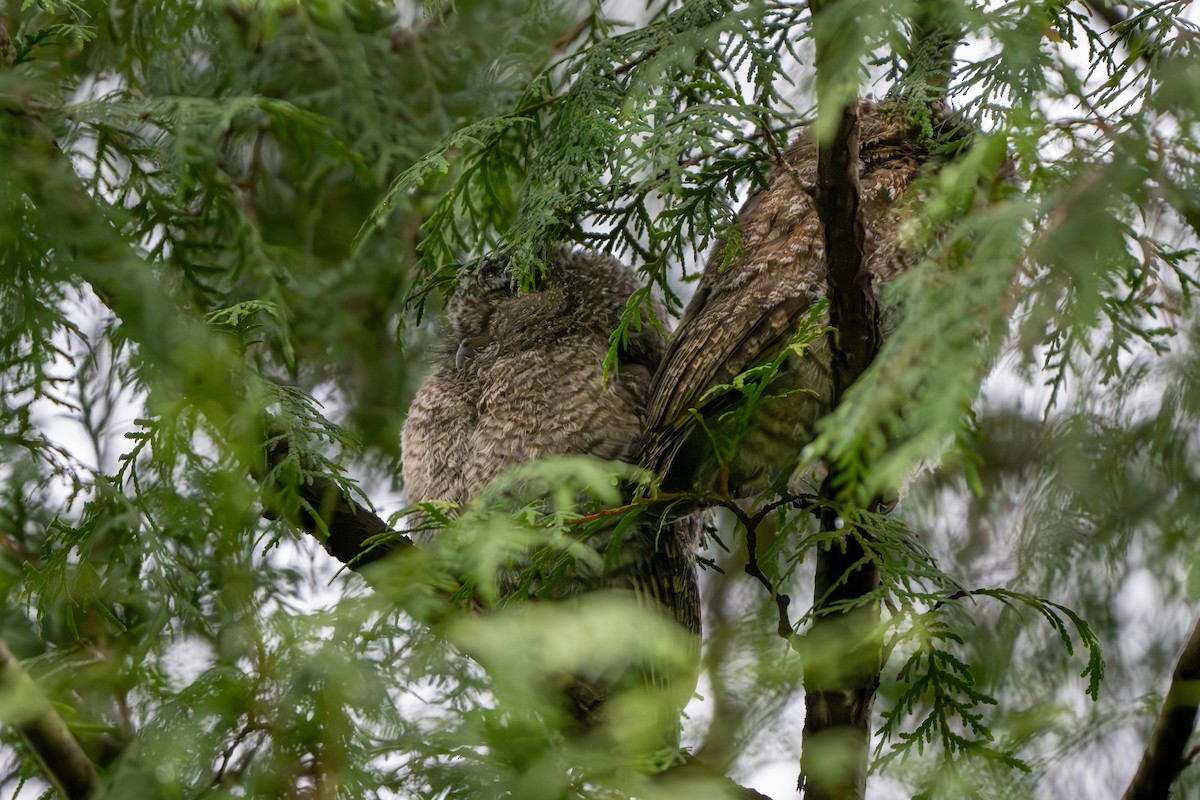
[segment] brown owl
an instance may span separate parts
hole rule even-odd
[[[769,398],[758,407],[726,451],[724,477],[714,454],[715,443],[736,436],[720,419],[735,401],[729,392],[712,396],[710,389],[777,357],[815,304],[824,296],[826,285],[824,239],[814,200],[817,189],[817,148],[808,136],[802,136],[783,154],[787,165],[773,170],[766,187],[754,193],[738,214],[741,254],[724,268],[726,244],[716,246],[653,383],[647,414],[648,432],[640,463],[662,475],[667,491],[718,490],[725,479],[733,497],[746,497],[787,480],[801,448],[812,439],[814,423],[828,410],[832,392],[831,357],[827,336],[816,341],[804,356],[791,355],[769,386]],[[889,282],[909,265],[913,257],[902,248],[897,232],[906,212],[900,199],[931,157],[934,145],[898,106],[864,103],[859,108],[861,210],[865,229],[865,256],[876,286]],[[701,414],[706,424],[698,425],[692,408]]]
[[[479,271],[464,278],[451,298],[434,372],[416,395],[404,428],[402,457],[405,487],[413,502],[441,498],[461,504],[509,467],[551,455],[585,454],[608,460],[629,460],[640,442],[644,407],[652,375],[666,347],[660,333],[649,325],[630,337],[614,374],[605,382],[604,363],[613,333],[638,282],[632,270],[608,256],[556,247],[536,291],[520,293],[513,287],[504,259],[486,262]]]
[[[585,453],[606,460],[633,460],[640,448],[645,406],[653,374],[666,348],[662,334],[648,322],[621,349],[617,369],[605,378],[604,364],[613,334],[633,292],[641,286],[632,270],[609,256],[554,247],[534,291],[517,292],[502,259],[486,262],[480,270],[463,278],[448,304],[446,324],[434,372],[417,393],[405,424],[402,446],[404,485],[412,502],[445,499],[462,505],[507,468],[549,456]],[[660,606],[689,630],[699,633],[699,609],[694,556],[684,542],[694,523],[686,520],[664,525],[635,524],[622,534],[614,567],[602,575],[569,575],[562,594],[576,594],[599,588],[632,589],[643,603]],[[605,694],[604,687],[579,682],[567,688],[575,716],[585,722]],[[612,528],[588,541],[612,564]]]

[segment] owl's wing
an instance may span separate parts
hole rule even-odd
[[[738,374],[773,357],[793,334],[799,321],[824,292],[824,247],[813,199],[815,166],[801,161],[799,170],[775,172],[767,187],[751,197],[740,212],[738,223],[744,254],[724,271],[718,270],[723,258],[722,245],[715,250],[653,383],[647,414],[647,437],[640,464],[662,474],[695,425],[691,408],[706,416],[724,404],[728,398],[714,397],[700,403],[712,386],[730,383]]]
[[[786,168],[775,169],[766,187],[751,197],[737,216],[742,254],[721,272],[725,244],[715,250],[655,379],[647,412],[647,435],[639,463],[663,477],[667,490],[682,488],[672,475],[693,469],[696,465],[672,466],[677,454],[696,429],[692,408],[710,420],[734,400],[728,395],[704,398],[712,387],[729,383],[737,374],[775,358],[812,307],[825,293],[824,239],[815,205],[817,174],[816,147],[803,135],[785,153]],[[860,194],[868,267],[876,283],[887,283],[909,264],[898,237],[900,199],[931,154],[925,137],[899,107],[863,103],[860,107]]]

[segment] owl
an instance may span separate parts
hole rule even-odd
[[[812,440],[815,422],[828,410],[832,394],[831,353],[827,335],[815,340],[803,355],[790,354],[769,385],[766,399],[736,426],[721,417],[736,401],[732,391],[712,392],[745,371],[776,359],[795,334],[799,323],[826,294],[824,238],[815,203],[817,188],[817,147],[805,134],[784,153],[785,164],[772,172],[765,187],[753,193],[737,217],[740,256],[727,260],[725,242],[714,249],[652,385],[647,412],[648,431],[640,458],[642,465],[661,474],[665,491],[713,491],[727,488],[733,497],[748,497],[786,481],[802,447]],[[865,229],[865,257],[876,288],[891,281],[913,261],[896,234],[907,212],[901,199],[935,151],[931,139],[895,105],[864,103],[859,106],[861,212]],[[719,464],[716,451],[719,447],[725,455]]]
[[[508,468],[550,456],[580,454],[607,460],[632,461],[640,450],[645,408],[652,378],[666,348],[662,333],[649,319],[621,345],[616,369],[604,374],[611,337],[639,283],[633,271],[610,256],[555,246],[533,291],[517,292],[503,258],[491,261],[462,279],[447,306],[447,317],[433,372],[414,399],[404,427],[402,445],[404,485],[412,502],[443,499],[462,505]],[[658,524],[635,524],[621,535],[615,564],[602,575],[568,574],[563,596],[604,588],[631,589],[645,605],[658,606],[692,632],[699,634],[699,607],[694,555],[686,544],[696,523],[688,519]],[[573,704],[570,712],[583,722],[604,699],[606,686],[577,682],[566,690]],[[612,561],[612,528],[588,541]]]
[[[640,287],[633,271],[608,256],[558,247],[553,250],[536,291],[520,293],[511,282],[504,259],[486,262],[479,271],[463,278],[448,304],[446,325],[436,352],[434,373],[417,393],[406,421],[402,443],[403,475],[407,493],[413,501],[444,499],[462,505],[507,468],[551,455],[584,454],[607,460],[629,460],[639,446],[645,402],[653,373],[665,349],[661,333],[647,322],[622,348],[616,370],[606,379],[604,366],[613,330],[617,327],[630,295]]]

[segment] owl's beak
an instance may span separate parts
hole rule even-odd
[[[476,357],[476,351],[468,345],[467,340],[463,339],[460,343],[455,355],[455,366],[456,370],[461,371],[464,367],[466,360]]]

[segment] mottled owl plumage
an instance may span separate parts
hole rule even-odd
[[[516,292],[503,259],[485,263],[479,271],[464,277],[448,303],[446,323],[433,374],[418,391],[406,421],[402,445],[405,488],[412,502],[445,499],[461,505],[509,467],[554,455],[587,454],[601,459],[631,461],[640,449],[645,407],[653,373],[667,348],[662,333],[647,320],[619,351],[616,370],[605,377],[604,361],[629,298],[641,286],[632,270],[609,256],[557,246],[550,253],[534,291]],[[615,569],[598,578],[573,576],[564,594],[608,587],[633,589],[641,598],[653,599],[688,629],[699,632],[699,610],[694,559],[677,532],[693,524],[682,520],[659,531],[638,529],[624,535]],[[605,536],[591,544],[603,548]]]
[[[774,359],[795,333],[799,322],[825,293],[826,271],[823,234],[815,203],[817,188],[817,148],[804,134],[784,152],[785,166],[774,169],[765,187],[753,193],[738,214],[741,254],[724,268],[726,243],[716,246],[655,378],[647,411],[648,433],[640,463],[664,476],[665,490],[719,489],[709,436],[695,421],[691,408],[702,413],[709,431],[720,428],[718,417],[732,402],[730,395],[703,398],[712,387],[729,383],[741,372]],[[932,154],[931,139],[896,106],[864,103],[859,108],[861,212],[865,230],[865,257],[876,287],[889,282],[907,267],[914,257],[904,251],[897,233],[906,210],[900,200]],[[814,423],[828,408],[832,393],[831,357],[828,338],[822,336],[803,357],[790,356],[770,387],[771,398],[758,408],[727,465],[730,494],[746,497],[785,479],[801,448],[811,440]]]
[[[644,405],[651,378],[666,345],[652,328],[633,335],[621,354],[617,372],[605,383],[603,370],[611,333],[617,326],[630,294],[639,287],[632,271],[610,257],[555,248],[536,291],[517,293],[502,259],[486,263],[479,272],[464,277],[448,303],[446,324],[436,356],[434,373],[418,391],[406,420],[402,451],[405,487],[412,500],[446,499],[461,505],[507,468],[550,455],[586,454],[609,460],[627,460],[639,443]]]

